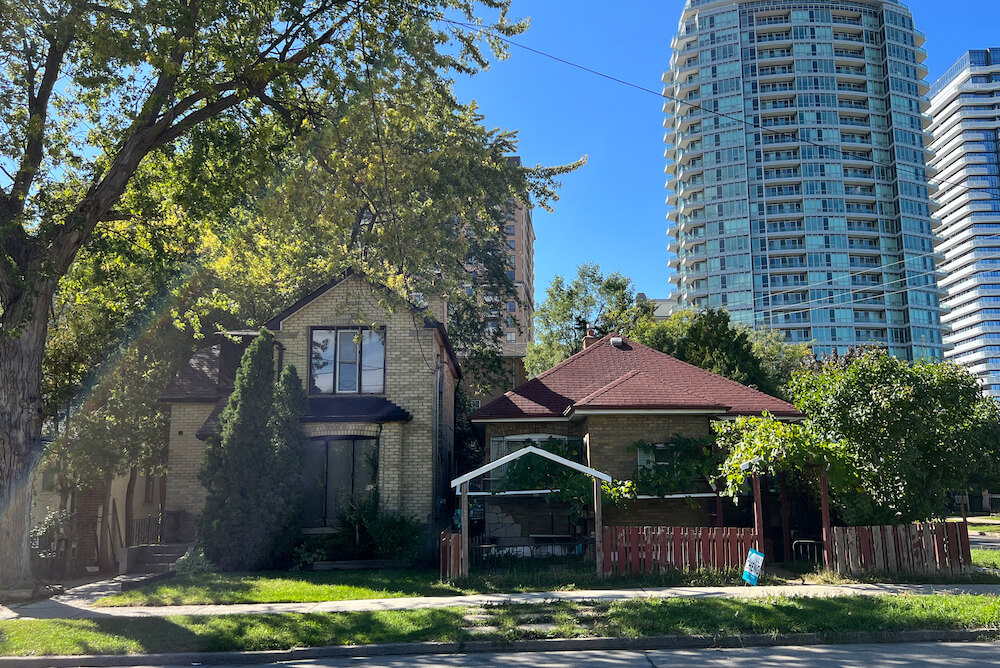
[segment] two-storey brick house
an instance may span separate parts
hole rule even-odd
[[[454,390],[461,372],[444,325],[415,308],[387,309],[385,292],[354,273],[323,286],[266,323],[275,336],[277,365],[294,364],[308,389],[309,411],[302,420],[309,443],[306,458],[304,526],[312,533],[332,530],[344,501],[376,487],[386,508],[412,516],[431,526],[445,515],[448,481],[453,474]],[[205,453],[205,440],[218,432],[218,419],[230,393],[243,350],[255,332],[244,332],[234,341],[229,338],[197,351],[160,398],[170,404],[171,418],[166,499],[168,541],[194,539],[194,519],[202,509],[206,493],[197,476]]]

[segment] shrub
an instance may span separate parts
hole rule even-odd
[[[199,575],[216,572],[216,568],[206,557],[202,549],[190,550],[177,560],[173,566],[173,569],[178,575],[191,576]]]
[[[378,490],[373,491],[346,504],[339,518],[339,526],[331,541],[331,552],[334,557],[348,559],[385,558],[411,560],[418,553],[423,530],[420,522],[415,518],[385,509],[381,502]]]

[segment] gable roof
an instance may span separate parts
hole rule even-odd
[[[683,362],[666,354],[622,337],[620,346],[613,345],[609,334],[587,348],[474,412],[470,418],[477,423],[503,419],[561,418],[578,411],[657,411],[715,413],[721,416],[754,415],[767,411],[778,417],[802,417],[801,413],[791,404],[757,390]]]
[[[337,286],[351,276],[355,276],[372,286],[387,290],[384,286],[370,280],[362,273],[353,269],[347,269],[345,272],[316,289],[264,323],[264,327],[273,331],[280,330],[282,322]],[[423,325],[425,329],[436,329],[441,339],[441,344],[445,349],[457,378],[463,378],[461,367],[444,324],[431,317],[423,316],[425,310],[407,301],[411,311],[415,314],[422,316]]]

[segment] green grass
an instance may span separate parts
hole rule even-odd
[[[968,530],[971,532],[983,532],[1000,533],[1000,524],[978,524],[970,523],[968,526]]]
[[[640,637],[664,635],[717,635],[759,633],[766,634],[816,632],[834,639],[844,632],[961,629],[1000,630],[1000,597],[935,595],[825,598],[719,599],[639,599],[607,603],[564,602],[439,609],[338,613],[208,616],[176,616],[161,618],[105,618],[90,620],[13,620],[0,622],[0,655],[111,654],[164,652],[286,649],[291,647],[421,641],[510,640],[543,637]],[[552,631],[522,626],[539,621],[556,625]],[[496,627],[484,633],[473,634],[466,628],[474,625]]]
[[[655,575],[598,577],[590,565],[576,563],[553,569],[542,567],[535,571],[521,564],[508,565],[503,571],[474,573],[459,583],[440,583],[436,570],[411,570],[235,573],[179,576],[99,600],[95,605],[100,607],[303,602],[390,598],[416,596],[443,596],[482,593],[518,593],[522,592],[679,586],[743,586],[739,571],[671,571]],[[848,578],[829,571],[816,571],[804,564],[773,564],[766,570],[760,584],[843,584],[857,582],[950,584],[1000,584],[1000,575],[979,573],[956,577],[920,575],[884,574]],[[973,562],[980,566],[1000,568],[1000,551],[973,550]]]
[[[190,576],[179,576],[130,591],[101,599],[94,605],[101,607],[294,602],[307,602],[423,596],[443,596],[464,594],[670,586],[718,586],[743,584],[739,572],[673,571],[660,575],[598,578],[592,566],[576,564],[557,570],[539,568],[535,573],[523,566],[509,567],[497,573],[477,573],[457,584],[441,583],[436,570],[381,571],[270,572],[247,574],[233,573]],[[772,584],[782,582],[767,576],[761,584]]]
[[[971,552],[973,565],[988,568],[1000,569],[1000,550],[976,549],[972,549]]]
[[[386,570],[380,571],[273,572],[204,574],[193,576],[180,576],[102,599],[95,604],[99,606],[158,606],[204,604],[226,604],[323,601],[390,598],[412,596],[444,596],[464,593],[459,589],[439,581],[437,572],[429,570]]]

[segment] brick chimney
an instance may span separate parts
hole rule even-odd
[[[585,350],[595,343],[601,339],[596,335],[596,331],[593,327],[588,327],[585,336],[583,340],[583,349]]]

